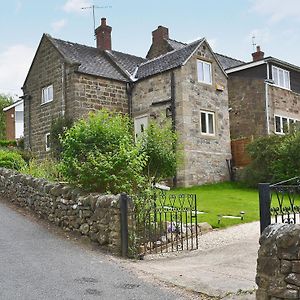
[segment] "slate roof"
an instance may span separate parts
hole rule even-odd
[[[113,79],[121,81],[128,81],[128,77],[119,70],[118,67],[113,64],[105,54],[104,51],[100,50],[96,48],[65,41],[53,38],[48,36],[52,42],[61,54],[70,62],[75,64],[79,64],[78,71],[84,73],[97,76]]]
[[[246,63],[243,61],[239,60],[226,56],[222,54],[215,53],[216,56],[222,66],[224,70],[235,67],[239,66]]]
[[[201,39],[186,45],[181,48],[177,50],[174,50],[158,57],[143,63],[139,66],[136,76],[139,79],[143,78],[175,68],[183,65],[184,63],[204,40],[205,39]]]
[[[53,44],[69,63],[78,64],[78,71],[84,73],[116,80],[128,82],[128,81],[142,79],[169,70],[182,66],[197,48],[205,39],[201,39],[188,44],[183,43],[170,39],[165,39],[173,50],[156,58],[149,60],[140,57],[112,50],[103,50],[75,43],[53,38],[49,35],[46,35]],[[215,55],[224,69],[231,68],[245,63],[244,62],[219,54]]]

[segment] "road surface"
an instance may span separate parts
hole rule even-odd
[[[64,236],[53,232],[44,223],[36,222],[30,215],[22,216],[22,210],[18,212],[10,206],[0,201],[0,299],[24,300],[61,299],[107,299],[111,300],[134,299],[140,300],[145,299],[191,299],[187,295],[153,281],[147,282],[126,268],[122,267],[117,260],[106,254],[68,239]]]

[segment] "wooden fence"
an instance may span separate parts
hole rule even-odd
[[[234,140],[231,141],[231,146],[233,165],[235,167],[244,167],[250,163],[252,161],[251,160],[248,154],[247,155],[246,147],[251,141],[252,143],[252,139],[251,137],[249,138],[242,138]]]

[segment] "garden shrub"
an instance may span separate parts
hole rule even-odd
[[[143,187],[144,179],[142,172],[147,160],[147,156],[141,150],[138,143],[137,146],[133,140],[131,120],[128,117],[117,113],[110,113],[104,109],[96,113],[91,113],[87,119],[82,119],[66,132],[62,142],[63,149],[61,161],[61,169],[63,174],[67,180],[87,190],[99,192],[108,192],[117,193],[125,191],[129,193],[134,192]]]
[[[51,159],[47,159],[40,161],[36,160],[34,158],[30,160],[28,164],[21,169],[21,173],[27,174],[37,178],[43,178],[49,181],[55,182],[56,181],[63,181],[63,178],[60,171],[59,165],[56,161]]]
[[[62,151],[62,145],[61,141],[63,138],[65,133],[68,129],[72,127],[73,123],[72,119],[66,116],[62,117],[61,116],[57,118],[52,120],[50,131],[50,145],[51,153],[52,157],[56,159],[60,159]]]
[[[20,154],[12,150],[0,149],[0,167],[2,167],[10,169],[19,170],[26,166],[26,163]]]
[[[0,140],[0,147],[16,147],[17,145],[17,141],[15,140]]]
[[[149,126],[141,138],[142,151],[147,155],[148,159],[144,169],[144,174],[148,179],[151,183],[159,182],[160,180],[169,178],[175,176],[176,174],[180,151],[176,151],[177,137],[176,133],[172,131],[170,122],[160,123],[154,122],[150,122]]]
[[[252,161],[244,170],[242,176],[242,180],[250,186],[254,186],[261,182],[268,182],[272,183],[288,179],[296,176],[300,176],[300,131],[295,131],[282,136],[277,135],[273,135],[266,137],[262,137],[255,140],[247,146],[247,150],[252,160]]]

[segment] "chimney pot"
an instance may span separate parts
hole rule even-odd
[[[111,50],[112,48],[111,43],[112,45],[111,38],[112,27],[111,27],[107,25],[106,18],[101,18],[101,25],[97,28],[95,30],[95,34],[97,42],[97,48],[103,50]]]
[[[256,52],[252,53],[253,61],[255,61],[262,60],[264,57],[264,52],[262,51],[261,50],[260,46],[257,46],[256,48]]]

